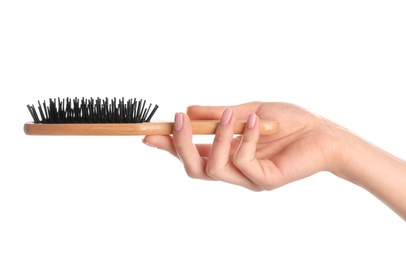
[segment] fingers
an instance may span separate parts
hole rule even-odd
[[[148,145],[157,147],[167,151],[178,158],[183,163],[185,170],[189,177],[207,180],[217,180],[241,186],[255,191],[268,190],[276,186],[271,177],[276,173],[280,173],[277,167],[269,160],[260,160],[256,158],[258,140],[260,139],[259,118],[255,113],[250,113],[247,120],[246,127],[242,136],[234,138],[234,126],[237,118],[235,112],[230,108],[225,108],[220,118],[220,123],[216,131],[212,145],[197,144],[193,144],[192,136],[192,131],[189,117],[183,113],[176,113],[174,123],[173,137],[169,136],[146,136],[143,141]],[[219,108],[215,108],[209,109],[212,114],[216,114]],[[237,150],[236,143],[239,143]],[[194,113],[201,108],[193,111]]]
[[[280,175],[280,171],[271,160],[259,160],[256,156],[257,146],[260,135],[259,124],[259,119],[257,115],[252,112],[248,117],[245,130],[244,132],[237,151],[234,156],[233,161],[234,164],[241,172],[245,176],[255,184],[265,190],[270,190],[278,186],[273,177]]]
[[[225,167],[229,164],[230,151],[233,134],[233,128],[229,126],[233,126],[235,122],[235,117],[233,112],[230,108],[226,108],[223,114],[219,125],[216,131],[216,134],[213,141],[211,152],[209,156],[208,161],[206,168],[209,172],[215,172],[217,168],[221,169]]]
[[[252,171],[256,171],[261,170],[259,163],[255,156],[257,141],[258,143],[259,136],[258,119],[256,115],[252,113],[248,117],[245,130],[241,140],[240,145],[237,151],[234,156],[233,161],[237,168],[238,168],[244,173],[248,173]]]
[[[180,159],[184,166],[185,170],[189,177],[194,178],[209,180],[213,179],[207,175],[205,171],[206,163],[206,159],[200,155],[196,147],[192,141],[192,131],[189,117],[183,113],[176,113],[174,121],[173,140],[174,147],[177,153],[178,158]]]
[[[216,133],[212,146],[211,152],[209,157],[207,161],[206,170],[207,174],[214,179],[233,184],[245,187],[252,190],[261,190],[252,181],[245,176],[233,165],[231,156],[230,155],[230,151],[234,133],[233,134],[234,125],[236,120],[235,116],[233,112],[230,108],[226,108],[223,113],[218,127]]]

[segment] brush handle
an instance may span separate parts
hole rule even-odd
[[[24,126],[24,131],[26,135],[114,135],[118,136],[125,135],[165,135],[172,134],[173,130],[173,122],[159,122],[137,123],[99,123],[95,124],[89,123],[79,124],[39,124],[31,122],[27,122]],[[219,120],[192,120],[191,123],[193,134],[200,135],[214,134],[219,123]],[[277,133],[279,129],[279,122],[272,120],[260,120],[260,131],[261,135],[268,135]],[[245,127],[245,121],[237,121],[235,125],[234,134],[242,134]]]

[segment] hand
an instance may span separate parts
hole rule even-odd
[[[190,177],[207,180],[217,180],[241,186],[256,191],[271,190],[286,184],[309,176],[317,172],[325,170],[334,170],[335,164],[333,159],[337,153],[337,141],[340,127],[335,124],[300,107],[289,103],[257,102],[252,102],[234,106],[189,106],[186,113],[177,113],[175,117],[173,136],[145,136],[143,142],[147,144],[169,152],[183,163],[186,172]],[[193,144],[192,139],[192,133],[189,120],[201,120],[203,119],[220,119],[221,121],[216,133],[212,144]],[[268,136],[260,136],[258,122],[261,118],[277,120],[280,125],[280,131],[276,134]],[[233,125],[237,119],[246,119],[247,123],[243,134],[239,136],[233,135]]]

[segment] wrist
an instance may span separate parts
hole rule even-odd
[[[343,128],[337,127],[336,132],[335,138],[333,139],[333,143],[330,156],[329,171],[335,175],[339,177],[347,180],[351,182],[356,183],[359,176],[360,169],[357,168],[365,166],[365,157],[361,158],[368,150],[366,142],[364,141],[354,134]]]
[[[406,208],[404,202],[404,198],[406,198],[406,191],[404,188],[406,184],[406,162],[390,154],[346,130],[341,128],[340,139],[335,140],[336,151],[334,155],[337,160],[331,164],[331,172],[337,176],[346,180],[370,192],[400,215],[406,221]]]
[[[373,176],[390,169],[389,167],[396,165],[396,162],[404,165],[404,162],[391,155],[367,141],[345,129],[339,127],[340,134],[337,134],[334,143],[334,147],[336,147],[334,155],[335,160],[331,164],[331,172],[337,176],[352,182],[361,186],[364,186],[365,182],[373,177]]]

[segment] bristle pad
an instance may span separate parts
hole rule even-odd
[[[44,100],[42,103],[38,100],[38,112],[33,105],[27,105],[29,111],[33,119],[34,123],[51,124],[76,123],[138,123],[149,122],[158,108],[158,105],[147,104],[145,100],[133,98],[134,99],[120,99],[114,98],[110,100],[107,98],[103,99],[97,98],[90,98],[88,99],[75,97],[74,99],[69,98],[63,99],[59,98],[49,99],[48,103]]]

